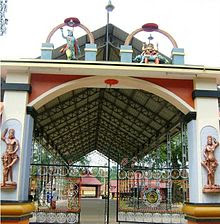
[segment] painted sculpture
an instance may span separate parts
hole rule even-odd
[[[155,48],[153,43],[150,42],[152,39],[153,41],[153,37],[150,35],[148,38],[149,40],[149,43],[143,43],[142,49],[142,53],[141,54],[136,56],[133,60],[133,62],[145,63],[149,63],[160,64],[168,63],[167,59],[160,54],[158,50],[158,47]]]
[[[215,184],[215,174],[218,163],[215,157],[215,155],[214,153],[216,149],[219,145],[219,142],[215,141],[217,140],[211,136],[208,136],[207,139],[207,144],[205,147],[204,152],[204,156],[205,160],[203,161],[202,162],[203,167],[207,170],[208,174],[207,175],[207,185],[204,186],[203,191],[204,192],[220,192],[220,186]]]
[[[15,183],[17,182],[13,182],[13,166],[17,161],[19,158],[17,154],[17,152],[19,148],[19,142],[15,137],[15,131],[14,129],[10,129],[6,128],[3,133],[1,138],[6,144],[6,150],[3,154],[2,156],[3,170],[3,181],[1,185],[1,188],[15,188],[17,184]],[[8,137],[6,137],[7,131],[8,133]],[[10,182],[9,180],[10,178]]]
[[[63,38],[66,39],[67,44],[60,50],[61,53],[65,52],[67,57],[67,60],[76,60],[76,56],[80,53],[80,51],[77,40],[76,39],[73,34],[73,30],[68,29],[68,31],[67,29],[68,33],[67,36],[64,35],[63,28],[60,28],[62,35]]]

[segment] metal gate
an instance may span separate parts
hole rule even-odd
[[[35,202],[36,208],[35,212],[33,213],[33,217],[30,221],[30,223],[80,223],[80,212],[81,208],[80,203],[80,198],[81,178],[75,177],[67,177],[68,169],[64,166],[56,166],[47,165],[49,166],[41,165],[32,165],[32,175],[30,178],[30,192],[33,198],[31,199]]]
[[[81,217],[81,199],[83,195],[83,183],[85,179],[95,178],[100,180],[100,184],[99,189],[96,189],[96,197],[101,197],[104,201],[103,217],[101,222],[108,224],[109,220],[110,173],[110,159],[107,158],[106,164],[102,166],[95,166],[75,164],[65,164],[59,154],[52,152],[45,148],[42,138],[38,138],[34,137],[32,144],[32,158],[30,175],[29,192],[30,199],[35,203],[36,210],[33,212],[33,216],[30,220],[30,223],[80,223]]]
[[[36,164],[32,166],[32,174],[30,178],[30,193],[34,202],[35,202],[36,208],[35,212],[33,213],[33,217],[30,221],[30,223],[80,223],[81,203],[81,199],[83,196],[83,180],[93,178],[101,178],[105,181],[101,188],[96,189],[96,197],[101,197],[105,200],[104,205],[105,206],[104,210],[102,223],[109,223],[109,170],[108,166],[91,166],[73,165],[68,168],[62,165],[48,165]]]
[[[139,161],[137,157],[129,158],[124,158],[118,166],[117,188],[118,193],[117,198],[117,222],[148,223],[187,223],[181,210],[183,203],[188,200],[188,170],[186,136],[186,129],[184,125],[182,125],[182,131],[175,136],[171,137],[168,132],[166,141],[155,149],[148,153],[144,160]]]

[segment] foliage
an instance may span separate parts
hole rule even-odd
[[[173,181],[172,188],[172,192],[173,196],[172,201],[174,203],[180,203],[184,201],[184,195],[183,188],[184,190],[183,182],[175,181]]]
[[[153,168],[164,166],[166,166],[167,162],[167,143],[164,143],[159,146],[159,152],[156,150],[151,151],[148,155],[145,156],[143,160],[141,160],[141,164],[142,163],[148,164],[146,165]],[[180,138],[181,133],[179,133],[179,134],[173,137],[172,138],[170,143],[171,151],[171,166],[177,168],[181,167],[182,163],[182,146]]]
[[[34,164],[41,164],[46,165],[60,163],[58,164],[63,164],[63,160],[57,156],[53,154],[51,154],[51,152],[43,147],[39,142],[33,140],[32,157],[31,163]],[[31,175],[36,175],[37,173],[37,166],[32,166],[31,173]]]
[[[112,166],[110,170],[110,180],[117,180],[117,166]]]
[[[87,155],[82,157],[77,161],[77,163],[75,164],[84,166],[88,165],[88,167],[91,161],[91,160]]]

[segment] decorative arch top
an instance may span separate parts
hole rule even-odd
[[[94,37],[92,33],[90,31],[85,25],[81,24],[80,20],[78,18],[74,17],[69,17],[64,20],[64,23],[62,23],[53,28],[47,37],[46,42],[46,43],[50,43],[52,37],[57,30],[65,26],[74,27],[79,27],[84,30],[87,34],[89,38],[90,43],[93,44],[94,42]]]
[[[105,77],[99,76],[92,76],[90,77],[80,78],[78,79],[70,80],[59,85],[55,85],[50,89],[33,99],[29,102],[28,106],[32,106],[36,109],[40,109],[39,108],[55,98],[69,91],[82,88],[106,88],[106,80],[114,80],[114,88],[131,89],[140,89],[145,91],[150,92],[164,99],[179,109],[182,113],[186,114],[189,112],[194,111],[194,108],[187,102],[179,96],[177,95],[175,91],[170,90],[160,85],[156,82],[154,83],[149,80],[145,80],[129,77],[123,77],[103,76]]]
[[[148,32],[157,32],[162,34],[168,38],[171,42],[174,48],[178,48],[178,46],[175,40],[170,34],[163,30],[159,29],[159,26],[157,24],[153,23],[147,23],[142,26],[142,27],[135,30],[131,33],[128,36],[125,41],[125,44],[123,45],[129,45],[133,37],[138,33],[143,31]]]

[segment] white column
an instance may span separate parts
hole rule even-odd
[[[188,129],[188,135],[189,157],[189,176],[190,198],[190,203],[220,203],[220,193],[203,193],[203,188],[207,183],[207,171],[202,167],[201,163],[204,159],[203,152],[204,154],[204,147],[207,142],[207,136],[210,135],[214,137],[219,141],[219,117],[218,98],[210,97],[199,96],[194,99],[196,113],[197,113],[196,119],[189,122],[187,127]],[[212,90],[216,91],[217,89],[216,79],[206,79],[198,78],[194,80],[194,90]],[[216,184],[220,184],[220,164],[216,170],[215,176]],[[215,154],[218,161],[220,163],[220,148],[217,148]]]
[[[29,186],[29,180],[28,182],[29,174],[30,152],[31,149],[30,144],[32,133],[33,123],[31,118],[26,112],[26,108],[28,101],[28,91],[18,91],[6,90],[4,96],[4,108],[2,118],[2,128],[1,132],[3,132],[5,128],[15,128],[15,138],[19,139],[20,148],[17,154],[19,157],[18,161],[13,165],[13,179],[17,184],[17,188],[14,190],[1,190],[1,200],[14,201],[26,201],[28,198],[27,190]],[[26,84],[30,84],[30,74],[24,71],[22,72],[11,72],[7,74],[6,79],[6,83]],[[1,141],[1,157],[5,150],[5,143]],[[1,163],[0,182],[2,182],[2,161]]]

